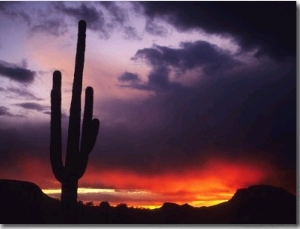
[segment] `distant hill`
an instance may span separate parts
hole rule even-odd
[[[37,185],[33,183],[24,181],[10,180],[0,179],[0,223],[5,224],[42,223],[54,221],[57,222],[61,222],[61,217],[58,210],[60,205],[60,201],[52,198],[43,193],[41,189]]]
[[[239,189],[228,203],[228,207],[236,210],[236,216],[233,222],[244,223],[273,223],[278,224],[291,223],[296,222],[296,196],[289,193],[285,189],[264,185],[255,185],[250,187],[246,189]]]
[[[239,189],[230,200],[214,206],[197,208],[187,204],[181,205],[173,203],[164,203],[161,208],[151,210],[147,209],[129,208],[125,205],[120,205],[116,207],[112,207],[107,203],[96,206],[79,205],[80,217],[79,222],[85,224],[99,224],[103,223],[110,224],[181,224],[296,224],[296,196],[281,188],[264,185],[256,185],[243,189]],[[0,224],[37,224],[62,223],[62,219],[60,211],[60,201],[52,198],[43,193],[39,187],[32,183],[24,181],[8,180],[0,179]]]

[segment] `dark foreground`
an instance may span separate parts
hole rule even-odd
[[[187,204],[183,205],[179,205],[171,203],[166,203],[160,208],[151,210],[147,209],[128,208],[126,205],[120,205],[116,207],[112,207],[107,203],[103,202],[100,206],[90,206],[79,204],[80,214],[79,222],[83,224],[296,224],[296,196],[281,188],[264,185],[258,185],[243,189],[239,189],[229,201],[213,206],[196,208]],[[0,224],[62,224],[62,217],[60,213],[60,201],[52,198],[44,194],[38,186],[30,182],[6,180],[0,180]]]

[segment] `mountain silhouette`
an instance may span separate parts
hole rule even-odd
[[[255,185],[245,189],[239,189],[232,198],[229,202],[230,208],[235,209],[237,213],[236,218],[236,222],[243,223],[271,223],[282,224],[288,222],[295,222],[296,218],[296,197],[288,192],[282,188],[280,188],[264,185]]]
[[[30,223],[37,224],[54,221],[59,223],[61,220],[61,216],[59,215],[60,207],[60,201],[56,199],[50,197],[43,193],[41,189],[35,184],[30,182],[24,181],[12,180],[0,179],[0,206],[1,210],[0,217],[0,224],[19,224]]]
[[[159,208],[151,210],[128,207],[126,204],[121,204],[115,207],[110,206],[108,202],[103,202],[98,206],[89,206],[78,203],[79,215],[78,222],[84,224],[188,224],[296,224],[296,196],[288,192],[282,188],[265,185],[256,185],[243,189],[239,189],[230,200],[210,207],[193,207],[187,204],[180,205],[173,203],[165,203]],[[50,197],[43,193],[39,187],[33,183],[24,181],[0,179],[0,224],[39,224],[62,223],[63,221],[59,200]]]

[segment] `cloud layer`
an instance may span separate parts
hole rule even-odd
[[[3,61],[0,61],[0,75],[9,79],[23,83],[29,83],[33,82],[34,78],[36,74],[35,72],[19,66],[14,64]]]
[[[175,2],[171,4],[164,2],[157,3],[153,2],[140,2],[144,12],[150,19],[157,18],[164,20],[173,25],[178,29],[182,31],[186,31],[192,29],[202,29],[208,33],[220,34],[224,36],[229,35],[239,43],[243,50],[249,50],[257,48],[257,56],[261,56],[267,54],[277,58],[287,56],[291,56],[295,57],[296,52],[296,43],[295,39],[296,35],[296,2],[259,2],[203,2],[199,3],[193,2]],[[264,15],[263,18],[257,15]]]

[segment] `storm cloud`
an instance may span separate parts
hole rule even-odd
[[[70,4],[63,2],[59,3],[55,3],[55,9],[59,12],[71,18],[76,21],[83,20],[87,21],[87,28],[98,33],[101,38],[108,39],[113,31],[117,28],[123,28],[124,36],[128,39],[132,38],[136,39],[140,38],[139,37],[136,32],[134,27],[127,25],[128,18],[126,10],[120,7],[114,2],[106,2],[90,3],[82,2],[79,4]]]
[[[94,7],[93,5],[82,3],[78,6],[70,6],[66,4],[68,3],[57,3],[56,2],[55,7],[58,11],[62,12],[72,18],[76,21],[78,21],[84,19],[87,23],[87,28],[91,29],[92,30],[97,31],[105,38],[109,37],[108,36],[108,30],[104,16],[103,12]]]
[[[140,90],[150,90],[158,93],[150,97],[143,103],[123,103],[122,106],[114,105],[114,110],[110,110],[114,116],[121,113],[125,120],[123,125],[106,127],[100,145],[107,155],[103,160],[112,166],[124,166],[128,169],[133,168],[146,172],[152,171],[154,173],[169,168],[184,167],[199,161],[204,161],[211,156],[207,152],[225,152],[226,157],[236,160],[250,156],[254,158],[259,157],[266,159],[274,158],[279,167],[286,168],[290,166],[295,169],[296,101],[296,70],[294,65],[287,62],[271,60],[257,64],[254,68],[248,63],[240,62],[228,53],[215,46],[203,41],[182,43],[178,49],[155,45],[151,48],[138,50],[132,60],[142,60],[151,67],[147,82],[132,83],[130,79],[137,79],[136,75],[128,72],[123,74],[123,82],[128,83],[127,87]],[[189,70],[194,70],[200,79],[204,75],[205,80],[190,87],[171,80],[170,75],[175,72],[180,77],[185,77],[184,73]],[[122,143],[118,142],[118,137],[122,132]],[[144,126],[142,133],[138,131],[138,126]],[[117,140],[118,151],[112,144]],[[114,131],[118,129],[118,134]]]
[[[148,76],[148,82],[145,84],[136,84],[132,85],[133,88],[145,90],[155,90],[175,88],[180,87],[180,84],[174,82],[170,82],[170,74],[172,73],[176,75],[176,77],[182,77],[183,74],[190,70],[197,70],[200,79],[200,70],[204,73],[205,77],[215,77],[223,74],[243,64],[242,63],[229,54],[218,47],[205,41],[196,41],[194,42],[183,42],[180,44],[180,48],[172,48],[163,46],[155,45],[151,48],[146,48],[138,50],[132,60],[136,61],[138,60],[142,60],[152,68]]]
[[[134,82],[140,81],[139,76],[136,74],[128,72],[124,72],[118,79],[120,81],[127,82],[125,81]]]
[[[193,29],[201,29],[210,34],[218,34],[224,36],[232,36],[239,44],[244,51],[257,49],[257,56],[270,55],[279,58],[290,56],[295,57],[296,51],[296,2],[172,2],[172,5],[168,2],[139,2],[143,9],[143,13],[148,16],[150,20],[159,18],[168,22],[181,31],[187,31]],[[256,15],[265,15],[263,19]]]
[[[10,79],[16,81],[23,83],[32,83],[36,74],[36,72],[19,66],[15,64],[6,62],[0,60],[0,76],[2,76]]]
[[[296,121],[295,108],[296,100],[294,82],[294,70],[277,75],[280,79],[274,82],[271,75],[258,86],[257,81],[263,76],[264,70],[254,78],[241,73],[230,79],[214,80],[208,84],[192,89],[182,87],[165,94],[161,93],[148,99],[142,103],[129,104],[124,103],[119,107],[115,106],[114,111],[107,109],[113,117],[121,116],[126,120],[122,123],[111,125],[103,125],[99,137],[99,141],[95,149],[95,154],[91,155],[92,163],[103,168],[115,168],[128,170],[140,174],[159,174],[167,171],[178,172],[182,169],[195,166],[200,169],[208,159],[220,154],[229,160],[238,162],[248,158],[258,158],[286,171],[294,171],[296,167],[296,140],[295,136],[296,130]],[[282,98],[280,103],[278,98]]]

